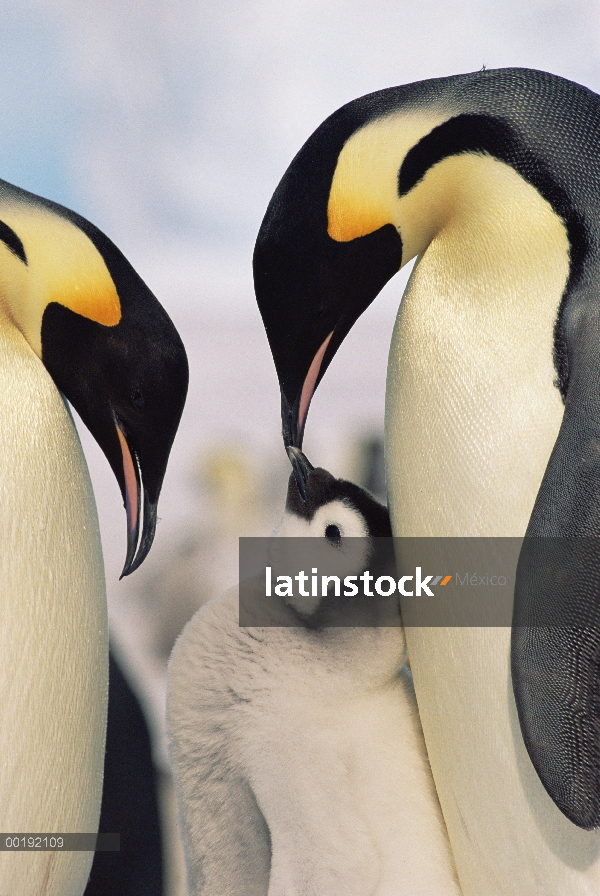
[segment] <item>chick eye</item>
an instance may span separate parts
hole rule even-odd
[[[333,544],[338,545],[341,543],[341,534],[340,529],[335,525],[331,524],[326,527],[325,534],[326,539]]]
[[[144,408],[145,403],[144,398],[140,389],[136,389],[132,395],[131,399],[133,404],[136,408],[140,410]]]

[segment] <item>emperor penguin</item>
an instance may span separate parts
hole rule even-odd
[[[156,525],[157,504],[169,454],[184,405],[188,376],[186,352],[170,318],[116,246],[92,224],[70,210],[0,181],[0,509],[0,757],[0,830],[11,841],[0,849],[0,892],[22,896],[82,896],[94,852],[48,850],[52,840],[15,841],[24,835],[94,834],[98,830],[105,742],[108,659],[107,607],[99,527],[90,479],[67,401],[72,403],[106,455],[119,483],[127,513],[127,550],[123,575],[136,569],[150,550]]]
[[[585,87],[541,71],[508,69],[482,71],[382,90],[348,103],[328,118],[299,150],[272,197],[258,235],[254,258],[255,290],[280,381],[284,446],[301,447],[310,399],[348,331],[394,273],[413,258],[417,260],[398,313],[390,348],[386,402],[386,468],[394,536],[527,537],[517,566],[512,635],[508,628],[407,628],[406,636],[425,741],[465,896],[585,894],[600,891],[600,760],[599,722],[600,578],[594,539],[600,532],[600,305],[596,288],[600,271],[600,98]]]
[[[266,598],[263,582],[234,589],[204,605],[182,631],[171,656],[168,689],[168,721],[171,757],[179,806],[190,896],[342,896],[460,896],[448,841],[428,763],[409,673],[405,667],[406,649],[397,603],[372,596],[367,614],[371,624],[348,628],[343,614],[335,620],[327,611],[328,596],[318,596],[310,607],[299,594]],[[357,486],[310,466],[298,450],[295,460],[304,470],[301,496],[293,474],[290,480],[285,514],[275,542],[318,540],[333,564],[355,561],[366,550],[354,572],[359,573],[374,541],[391,533],[387,510]],[[240,625],[241,604],[245,604],[244,626]],[[249,611],[256,625],[247,626]]]

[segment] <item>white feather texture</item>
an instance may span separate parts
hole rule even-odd
[[[3,468],[0,483],[0,697],[3,717],[0,726],[0,831],[5,832],[97,832],[101,799],[106,718],[108,637],[104,575],[98,523],[90,480],[75,428],[65,404],[45,368],[19,332],[4,316],[0,316],[0,450]],[[0,894],[16,896],[82,896],[94,854],[89,852],[0,852]]]
[[[430,170],[413,192],[415,216],[421,201],[434,203],[441,194],[455,197],[454,211],[416,266],[400,308],[390,351],[386,405],[386,461],[392,523],[395,536],[523,536],[564,414],[552,360],[554,321],[568,274],[568,242],[564,225],[545,201],[508,166],[483,156],[451,157]],[[542,786],[523,744],[512,690],[510,666],[510,628],[433,628],[407,628],[408,649],[428,752],[464,896],[589,896],[600,892],[600,832],[579,830],[558,810]]]
[[[428,896],[459,896],[449,846],[425,751],[410,675],[403,665],[406,655],[403,627],[329,628],[318,630],[300,626],[292,609],[275,597],[269,605],[275,627],[240,628],[237,588],[206,604],[187,625],[173,650],[169,674],[168,721],[190,888],[192,896]],[[297,519],[303,534],[314,527]],[[344,521],[347,513],[358,514],[344,505]]]

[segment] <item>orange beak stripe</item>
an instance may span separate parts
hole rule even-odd
[[[138,485],[134,462],[128,444],[119,426],[117,425],[117,432],[123,456],[123,465],[125,484],[125,501],[127,517],[128,534],[137,533],[139,506]]]
[[[303,385],[299,408],[298,430],[302,431],[306,418],[324,355],[333,334],[333,330],[326,338],[314,357],[307,374]]]

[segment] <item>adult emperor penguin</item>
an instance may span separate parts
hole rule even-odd
[[[403,665],[407,653],[396,600],[317,595],[309,607],[301,595],[265,597],[264,568],[255,592],[249,582],[204,605],[181,633],[170,660],[168,710],[171,750],[187,865],[190,896],[310,896],[459,896],[448,840],[428,765],[409,675]],[[295,536],[289,544],[323,542],[308,555],[325,560],[327,570],[343,566],[358,575],[375,538],[392,534],[387,511],[358,486],[311,468],[297,452],[306,474],[304,501],[292,475],[289,486],[286,513],[278,534]],[[347,603],[362,601],[371,624],[347,628]],[[273,550],[277,556],[285,538],[279,537]]]
[[[519,561],[511,644],[509,629],[408,629],[407,640],[425,738],[464,894],[585,894],[600,890],[600,807],[599,684],[600,586],[592,539],[582,540],[589,554],[578,567],[565,548],[570,536],[597,536],[600,531],[600,376],[598,278],[600,271],[600,99],[586,88],[543,72],[516,69],[478,72],[380,91],[347,104],[325,121],[302,147],[275,192],[259,232],[254,259],[256,293],[281,384],[284,445],[300,447],[310,399],[345,335],[388,280],[409,259],[418,259],[400,308],[390,350],[386,404],[386,465],[393,531],[398,536],[532,536]],[[546,557],[535,549],[536,535],[554,538]]]
[[[118,480],[127,510],[127,551],[124,575],[136,568],[149,551],[155,531],[157,503],[171,445],[181,416],[187,387],[187,360],[181,340],[164,310],[113,243],[90,223],[64,208],[0,181],[0,440],[1,474],[0,550],[0,829],[4,835],[97,832],[102,787],[108,666],[107,611],[99,530],[92,489],[77,434],[63,395],[73,404],[103,450]],[[0,892],[22,896],[82,896],[94,853],[87,851],[43,851],[44,841],[34,841],[31,851],[0,850]]]

